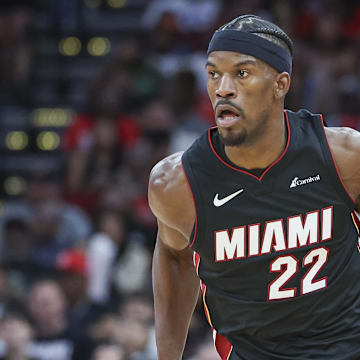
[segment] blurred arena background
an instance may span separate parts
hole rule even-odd
[[[212,110],[206,94],[205,53],[209,39],[215,29],[235,16],[247,13],[257,14],[278,24],[291,36],[295,44],[294,73],[286,107],[295,110],[304,107],[316,113],[321,111],[329,125],[360,128],[360,4],[358,0],[251,0],[1,0],[0,5],[0,278],[0,359],[25,360],[156,360],[156,351],[154,339],[151,279],[151,259],[156,233],[156,222],[149,209],[146,198],[148,174],[153,165],[167,154],[187,148],[200,133],[213,124]],[[199,304],[194,317],[184,358],[188,360],[217,360],[211,344],[211,335]]]

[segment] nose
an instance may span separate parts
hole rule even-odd
[[[224,74],[220,82],[218,89],[217,88],[215,92],[217,98],[232,98],[236,97],[236,89],[230,75]]]

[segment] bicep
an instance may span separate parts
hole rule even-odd
[[[332,152],[340,174],[346,188],[352,197],[356,202],[356,208],[360,211],[360,134],[359,132],[349,128],[326,128],[326,135]]]
[[[158,231],[157,242],[159,242],[173,250],[178,251],[185,249],[188,245],[189,243],[187,238],[181,233],[175,229],[170,227],[160,220],[158,218]]]

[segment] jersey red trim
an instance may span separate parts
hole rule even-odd
[[[209,309],[206,302],[206,292],[207,288],[205,284],[201,281],[200,282],[200,286],[202,293],[203,305],[206,318],[211,328],[214,329],[211,318]]]
[[[358,234],[358,239],[357,248],[360,254],[360,219],[358,213],[354,210],[353,212],[352,210],[351,217]]]
[[[223,335],[219,334],[214,330],[214,339],[215,347],[222,360],[228,360],[230,357],[233,347],[229,341]]]
[[[197,236],[198,222],[197,209],[194,195],[184,168],[183,162],[181,160],[181,164],[184,175],[188,186],[189,187],[192,198],[195,211],[195,217],[194,230],[192,233],[192,239],[189,240],[191,241],[189,245],[191,247],[192,247],[194,243]]]
[[[360,237],[360,220],[355,211],[352,211],[351,216],[354,224],[356,228],[359,235]]]
[[[194,257],[193,255],[194,265],[195,269],[198,276],[199,276],[199,268],[200,262],[201,258],[200,260],[200,255],[198,253],[194,251]]]
[[[339,179],[346,193],[353,203],[356,205],[356,201],[355,200],[351,195],[345,186],[345,185],[341,176],[338,168],[336,163],[330,146],[326,135],[325,128],[324,119],[322,114],[320,114],[321,121],[323,130],[327,145],[328,145],[329,151],[335,168]]]
[[[240,169],[233,166],[222,159],[216,151],[212,143],[211,136],[211,130],[214,128],[210,128],[208,132],[208,141],[210,145],[212,151],[217,158],[225,165],[235,171],[243,173],[246,175],[250,176],[261,182],[264,177],[268,171],[278,163],[285,155],[286,154],[290,144],[291,133],[289,121],[287,112],[284,110],[285,117],[287,128],[288,133],[287,142],[285,148],[277,160],[276,160],[267,167],[263,172],[260,177],[257,176],[245,170]]]

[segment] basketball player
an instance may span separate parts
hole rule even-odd
[[[187,151],[169,156],[154,167],[150,177],[149,194],[150,205],[158,220],[159,227],[153,265],[158,360],[181,360],[189,324],[198,294],[198,274],[200,278],[206,316],[214,334],[215,344],[221,358],[249,360],[308,359],[360,359],[360,255],[357,248],[359,225],[354,210],[360,208],[360,134],[350,129],[325,127],[322,117],[303,110],[295,113],[284,109],[284,98],[289,89],[292,66],[292,43],[288,36],[277,26],[256,16],[248,15],[238,17],[215,32],[209,45],[206,69],[208,76],[207,88],[214,110],[217,127],[211,129],[197,140]]]

